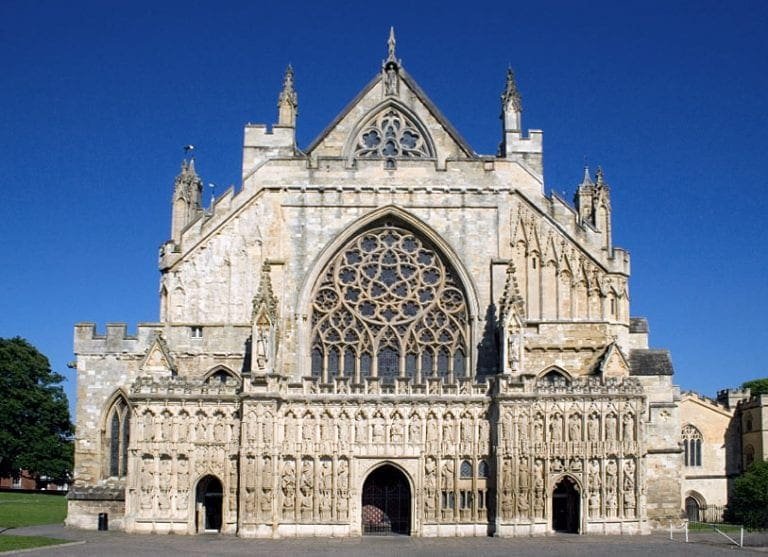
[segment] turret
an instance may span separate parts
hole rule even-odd
[[[285,72],[283,82],[283,87],[279,95],[278,102],[278,126],[296,127],[296,119],[298,112],[298,97],[294,87],[294,72],[292,66],[289,64]]]
[[[293,157],[296,151],[295,130],[298,111],[298,97],[294,87],[294,70],[289,63],[284,75],[282,89],[278,97],[278,122],[269,128],[264,124],[247,124],[244,131],[243,165],[242,172],[244,183],[258,167],[269,159]]]
[[[501,116],[503,133],[499,156],[518,161],[523,163],[537,174],[543,177],[543,164],[542,155],[543,133],[539,130],[529,130],[528,137],[523,137],[522,126],[522,99],[517,87],[513,70],[508,68],[506,78],[505,88],[501,96]]]
[[[574,202],[579,215],[580,222],[587,223],[603,235],[603,246],[610,254],[612,247],[610,188],[604,180],[604,173],[598,166],[594,183],[590,176],[589,169],[585,167],[583,179],[574,197]]]
[[[199,215],[201,208],[202,193],[203,185],[202,181],[195,171],[194,159],[190,158],[189,162],[185,159],[182,163],[180,174],[175,178],[172,205],[172,221],[171,240],[176,245],[180,244],[182,230]]]

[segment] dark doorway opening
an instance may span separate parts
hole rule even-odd
[[[197,531],[200,533],[207,532],[211,533],[220,531],[222,526],[222,513],[223,491],[222,485],[219,479],[213,476],[205,476],[199,481],[196,492],[196,517]]]
[[[699,522],[701,513],[701,507],[697,499],[689,496],[685,500],[685,507],[687,519],[692,522]]]
[[[579,533],[580,525],[580,496],[576,488],[576,484],[571,478],[565,477],[558,483],[553,492],[552,505],[552,526],[554,531],[569,533]]]
[[[373,471],[364,482],[362,493],[362,530],[365,535],[410,535],[410,524],[411,496],[409,484],[403,473],[393,466],[385,465]]]

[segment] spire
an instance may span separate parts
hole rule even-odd
[[[388,55],[387,62],[396,62],[395,50],[396,46],[396,42],[394,30],[394,26],[391,26],[389,35],[388,44]]]
[[[585,165],[584,170],[584,174],[582,182],[579,186],[593,186],[594,184],[591,178],[590,174],[589,167]]]
[[[601,167],[599,165],[596,171],[596,186],[602,188],[607,187],[607,185],[604,180],[604,173]]]
[[[510,65],[507,70],[505,89],[501,96],[503,110],[511,109],[516,112],[522,112],[522,100],[516,84],[514,73]]]
[[[278,99],[278,105],[279,112],[278,121],[278,125],[295,126],[298,104],[298,97],[294,87],[294,71],[290,63],[288,65],[283,76],[283,86]]]

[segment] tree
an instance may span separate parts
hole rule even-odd
[[[761,460],[753,463],[743,475],[734,481],[733,497],[729,505],[729,520],[742,524],[750,528],[768,528],[768,461]]]
[[[58,479],[65,479],[72,469],[72,445],[73,427],[70,419],[67,399],[62,387],[63,376],[51,370],[49,360],[27,341],[19,337],[9,339],[0,338],[0,477],[15,476],[21,468],[38,477],[43,476]]]
[[[765,394],[768,394],[768,378],[761,378],[747,381],[742,384],[742,388],[749,388],[751,391],[751,395],[754,396]]]

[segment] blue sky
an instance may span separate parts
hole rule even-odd
[[[768,2],[425,2],[417,3],[315,2],[111,2],[0,0],[0,238],[0,337],[25,336],[67,377],[66,392],[75,399],[74,373],[65,367],[72,355],[73,323],[125,321],[130,325],[158,319],[156,250],[169,236],[171,187],[187,143],[197,145],[197,168],[205,180],[223,188],[240,180],[242,126],[247,122],[274,122],[282,72],[289,61],[295,68],[299,100],[298,139],[305,147],[378,70],[384,56],[389,25],[397,29],[398,55],[410,72],[478,153],[493,154],[500,140],[499,99],[508,63],[515,69],[523,98],[525,127],[544,129],[546,187],[571,197],[585,164],[602,165],[612,189],[614,243],[632,252],[631,314],[649,317],[652,346],[671,349],[679,386],[709,394],[768,373],[763,357],[768,341],[763,318],[768,314],[767,197]]]

